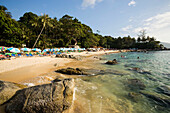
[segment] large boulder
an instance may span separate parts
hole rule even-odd
[[[69,109],[69,108],[72,104],[73,100],[74,82],[74,79],[66,79],[58,80],[59,79],[55,80],[50,84],[47,84],[35,86],[23,89],[16,92],[16,93],[10,100],[6,105],[5,111],[8,113],[60,113]]]
[[[15,83],[3,81],[0,81],[0,106],[2,104],[12,97],[16,92],[16,91],[26,87],[26,86]]]

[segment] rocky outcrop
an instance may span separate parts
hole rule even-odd
[[[7,104],[5,109],[7,113],[60,113],[69,109],[69,108],[72,104],[73,98],[74,80],[72,79],[66,79],[58,80],[59,79],[55,80],[50,84],[47,84],[26,88],[22,90],[17,91],[15,95],[11,98]]]
[[[106,64],[113,65],[118,64],[117,60],[115,59],[111,60],[110,60],[106,62]]]
[[[155,101],[152,102],[156,102],[155,103],[164,107],[168,107],[169,109],[170,105],[170,98],[167,96],[162,96],[158,94],[144,91],[141,91],[140,93],[149,98]]]
[[[168,96],[170,96],[170,86],[160,86],[162,87],[158,87],[157,89],[159,93],[162,93]]]
[[[14,83],[10,82],[2,81],[0,81],[0,104],[2,104],[12,97],[16,92],[16,91],[26,87],[26,86]]]
[[[143,90],[147,87],[145,85],[141,80],[137,79],[128,79],[128,86],[132,89],[136,89]]]

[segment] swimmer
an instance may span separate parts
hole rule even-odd
[[[139,57],[136,58],[139,59]]]

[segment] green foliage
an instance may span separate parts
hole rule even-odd
[[[125,37],[122,37],[114,38],[110,36],[104,36],[94,33],[90,27],[86,25],[81,23],[78,19],[68,15],[64,15],[63,17],[58,20],[57,20],[56,16],[55,18],[51,18],[47,15],[39,16],[31,12],[27,12],[17,21],[11,18],[12,17],[10,13],[11,12],[7,12],[7,8],[3,6],[0,6],[0,45],[7,46],[21,47],[22,43],[28,45],[26,46],[31,48],[35,44],[35,46],[43,49],[46,48],[62,47],[66,47],[70,45],[78,44],[81,47],[89,48],[90,47],[98,47],[111,48],[122,49],[135,48],[146,49],[146,48],[150,49],[163,48],[162,45],[159,45],[160,41],[156,41],[154,37],[145,37],[146,33],[144,30],[139,33],[137,41],[136,39],[129,36]],[[98,33],[100,33],[99,30]],[[34,42],[36,42],[37,39],[37,43]]]

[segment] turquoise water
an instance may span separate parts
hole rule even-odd
[[[170,55],[170,51],[158,51],[154,52],[150,52],[146,53],[142,52],[135,52],[119,53],[102,56],[107,60],[100,60],[92,64],[89,63],[93,69],[103,69],[106,73],[100,75],[80,78],[76,79],[77,84],[76,89],[76,93],[78,96],[76,99],[80,100],[82,105],[86,106],[84,111],[88,113],[92,112],[95,113],[166,113],[170,112]],[[112,60],[117,58],[118,64],[116,65],[107,65],[104,63],[108,60]],[[132,83],[133,80],[138,80],[138,83]],[[122,58],[121,55],[125,56],[125,58]],[[139,59],[136,58],[139,57]]]

